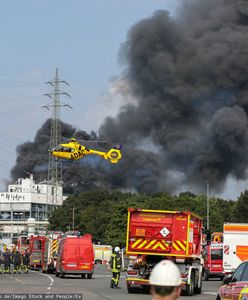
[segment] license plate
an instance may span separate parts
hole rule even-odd
[[[89,269],[89,266],[86,266],[84,265],[80,267],[83,269]]]
[[[67,264],[67,266],[72,267],[76,267],[78,265],[74,264]]]
[[[217,268],[221,267],[221,265],[213,265],[213,267]]]

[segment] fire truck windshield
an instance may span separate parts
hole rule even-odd
[[[223,256],[223,252],[222,249],[212,249],[211,252],[211,260],[222,260]]]
[[[29,243],[29,241],[27,237],[23,237],[21,241],[23,244],[28,245]]]
[[[34,250],[41,250],[42,248],[42,241],[40,240],[34,240],[33,247]]]

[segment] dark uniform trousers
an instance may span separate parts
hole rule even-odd
[[[14,267],[13,271],[14,275],[16,272],[20,273],[21,269],[20,271],[21,263],[21,253],[19,252],[15,252],[15,254],[14,252],[12,256],[13,258],[13,263]]]
[[[10,267],[11,259],[11,255],[10,253],[6,251],[6,252],[3,253],[4,263],[4,273],[10,273]]]

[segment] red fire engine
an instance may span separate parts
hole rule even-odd
[[[203,280],[208,280],[210,277],[215,278],[220,278],[221,281],[224,277],[223,270],[223,234],[219,232],[214,232],[211,236],[211,240],[210,244],[205,245],[203,249],[204,266],[203,275]]]
[[[37,235],[39,236],[30,236],[29,239],[29,245],[30,259],[30,268],[33,269],[40,269],[45,270],[45,264],[47,260],[46,253],[47,253],[46,249],[47,243],[47,237],[45,236],[41,236]]]
[[[29,250],[29,237],[27,236],[19,236],[17,242],[17,246],[18,250],[22,253],[26,250]]]
[[[154,265],[163,259],[171,259],[177,264],[181,272],[184,293],[191,296],[195,293],[201,293],[202,281],[202,258],[201,254],[202,226],[202,219],[196,215],[190,212],[178,211],[160,211],[128,208],[128,212],[126,249],[126,253],[129,257],[129,263],[126,275],[126,281],[128,292],[132,293],[138,289],[148,289],[150,273]]]

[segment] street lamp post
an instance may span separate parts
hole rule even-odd
[[[11,243],[13,243],[13,203],[10,204],[11,210]]]
[[[73,220],[72,225],[72,230],[74,233],[74,224],[75,212],[74,214],[75,208],[73,206],[73,216],[72,214],[73,219],[72,222]]]
[[[38,232],[38,236],[39,234],[39,207],[38,206],[36,207],[37,213],[37,220]]]
[[[207,187],[207,230],[209,230],[209,183],[210,182],[206,181]]]

